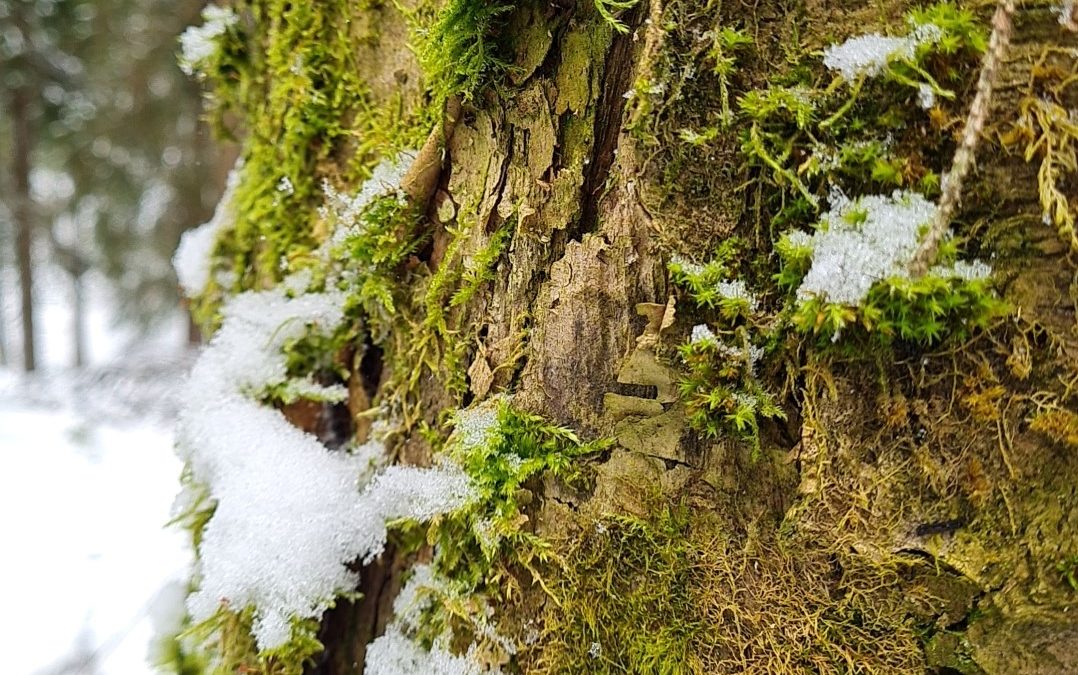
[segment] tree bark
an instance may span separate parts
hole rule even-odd
[[[428,272],[407,292],[423,299],[431,275],[464,273],[504,227],[512,236],[482,289],[464,304],[445,302],[444,349],[415,364],[399,360],[429,308],[416,301],[416,320],[385,342],[385,364],[353,368],[351,387],[399,404],[394,368],[418,368],[418,390],[402,396],[408,430],[398,452],[400,462],[429,463],[432,451],[420,423],[436,428],[446,412],[507,393],[518,406],[589,438],[612,438],[613,448],[587,463],[590,481],[584,489],[549,479],[527,487],[526,529],[550,543],[561,564],[544,568],[541,580],[518,568],[506,574],[520,586],[493,606],[498,626],[518,647],[512,666],[523,672],[661,672],[690,672],[1061,673],[1078,671],[1078,629],[1071,615],[1078,548],[1078,455],[1049,420],[1072,419],[1078,370],[1074,255],[1042,219],[1038,164],[1002,141],[1037,76],[1074,72],[1076,40],[1046,3],[1028,3],[1016,13],[1012,53],[1002,65],[975,172],[967,179],[956,218],[973,249],[991,260],[1012,315],[971,337],[930,349],[903,343],[886,352],[833,352],[791,332],[775,338],[775,353],[758,378],[778,395],[786,420],[761,421],[758,448],[729,432],[713,437],[694,431],[677,385],[687,376],[676,350],[703,315],[670,280],[665,264],[676,254],[707,261],[721,242],[736,236],[750,243],[736,267],[766,280],[774,273],[778,185],[740,155],[744,129],[718,123],[721,101],[769,86],[791,58],[872,30],[904,36],[903,15],[913,3],[815,0],[742,3],[642,0],[617,16],[628,30],[616,31],[590,2],[552,3],[536,0],[515,4],[501,29],[511,47],[503,83],[469,99],[439,137],[441,165],[427,210],[431,244],[411,264]],[[406,43],[408,19],[390,3],[363,10],[351,26],[374,107],[423,106],[419,67]],[[388,555],[363,570],[363,599],[328,613],[321,635],[327,650],[317,672],[361,673],[363,649],[390,621],[391,599],[413,557]],[[720,82],[706,49],[725,26],[746,29],[756,45],[735,74]],[[940,125],[960,130],[966,111],[948,108]],[[1071,111],[1078,109],[1078,86],[1059,93]],[[962,2],[987,24],[991,6]],[[715,135],[698,146],[686,139],[709,126]],[[766,303],[779,315],[782,293],[771,288]],[[959,93],[967,104],[975,68]]]

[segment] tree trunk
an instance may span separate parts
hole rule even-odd
[[[72,364],[74,368],[81,368],[86,365],[86,347],[85,304],[83,276],[80,272],[71,275],[73,296],[72,305],[72,339],[73,343]]]
[[[8,366],[8,357],[7,326],[6,313],[3,308],[6,306],[6,290],[2,271],[0,274],[0,366]],[[0,271],[4,267],[0,265]]]
[[[904,36],[910,2],[773,0],[750,3],[642,0],[617,13],[622,32],[598,11],[616,4],[528,1],[513,5],[497,29],[508,48],[502,80],[453,106],[430,142],[441,145],[440,168],[425,211],[430,243],[410,263],[429,274],[407,277],[408,321],[378,346],[379,365],[353,368],[352,391],[373,390],[375,402],[400,408],[407,427],[397,455],[404,464],[431,462],[430,433],[450,411],[508,393],[514,405],[589,438],[612,439],[611,448],[582,462],[583,484],[546,478],[526,484],[521,528],[549,543],[553,556],[537,570],[511,558],[485,590],[499,631],[517,646],[508,672],[815,672],[1062,673],[1078,671],[1078,629],[1070,609],[1078,592],[1078,421],[1073,412],[1078,363],[1074,251],[1043,218],[1041,155],[1022,156],[1019,111],[1049,88],[1074,119],[1078,87],[1061,83],[1074,70],[1076,40],[1047,3],[1026,3],[1015,15],[1012,45],[996,75],[988,122],[953,225],[969,251],[991,260],[1000,294],[1012,309],[1006,318],[927,347],[911,341],[822,343],[789,324],[790,295],[771,280],[780,269],[773,243],[784,230],[819,221],[791,207],[794,181],[808,181],[809,140],[791,123],[786,175],[746,158],[752,119],[737,99],[779,84],[824,89],[831,80],[817,53],[830,44],[871,31]],[[775,397],[782,414],[755,417],[756,434],[697,428],[686,390],[691,374],[677,351],[698,325],[719,325],[724,320],[674,283],[666,265],[677,256],[705,263],[735,237],[742,243],[730,268],[754,281],[764,317],[728,331],[767,348],[753,381]],[[357,10],[348,25],[373,107],[418,112],[426,102],[402,11],[390,3]],[[974,92],[980,60],[942,55],[931,67],[958,72],[947,84],[957,93],[894,134],[893,147],[905,154],[895,184],[865,179],[878,193],[925,184],[947,171]],[[385,556],[363,571],[363,599],[327,613],[320,636],[327,647],[317,672],[361,673],[365,646],[386,627],[403,572],[426,552]],[[510,237],[475,294],[453,302],[481,257],[506,228]],[[855,108],[834,113],[850,130],[875,102],[865,93]],[[879,116],[917,107],[915,96],[903,90]],[[753,45],[719,44],[723,28],[740,29]],[[1061,172],[1056,183],[1065,195],[1076,195],[1075,175]],[[993,8],[967,1],[985,32]],[[428,326],[432,351],[411,351],[424,335]],[[330,176],[354,159],[344,147]],[[414,371],[415,389],[399,386]],[[720,64],[736,54],[734,71]]]
[[[9,93],[13,141],[12,168],[14,180],[14,204],[13,213],[16,225],[15,250],[20,286],[20,300],[23,361],[23,368],[27,373],[36,370],[33,288],[32,250],[35,226],[33,204],[30,192],[30,155],[32,151],[32,141],[29,116],[29,93],[24,86],[19,86]]]

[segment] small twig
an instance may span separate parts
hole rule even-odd
[[[988,48],[984,56],[974,98],[967,118],[960,145],[955,153],[950,171],[944,176],[942,183],[942,194],[933,220],[910,264],[911,277],[916,278],[923,276],[934,261],[961,198],[963,183],[973,164],[979,139],[988,117],[994,82],[1006,55],[1013,28],[1012,16],[1015,10],[1014,0],[1000,0],[994,14]]]

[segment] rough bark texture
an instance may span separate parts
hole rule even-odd
[[[617,33],[589,3],[536,2],[514,5],[502,30],[513,50],[504,82],[471,98],[434,139],[445,149],[427,210],[432,242],[413,263],[430,271],[464,270],[504,226],[512,236],[493,268],[492,279],[465,303],[447,307],[439,347],[410,363],[404,347],[420,333],[397,335],[353,374],[352,390],[385,401],[403,369],[418,369],[409,422],[438,424],[442,412],[510,391],[515,405],[590,437],[614,438],[612,450],[589,460],[586,488],[550,480],[531,486],[526,527],[551,542],[562,563],[543,570],[545,590],[523,569],[511,568],[520,591],[494,600],[498,629],[520,644],[513,667],[525,672],[759,672],[1065,673],[1078,671],[1078,624],[1073,617],[1078,546],[1078,461],[1074,445],[1036,422],[1045,412],[1073,410],[1078,359],[1074,255],[1042,218],[1036,162],[998,140],[1012,128],[1041,53],[1051,47],[1050,67],[1073,73],[1077,41],[1044,3],[1027,3],[1016,13],[1013,46],[1000,74],[989,122],[957,221],[993,265],[1012,314],[981,332],[928,349],[899,343],[888,355],[827,352],[792,334],[760,378],[780,396],[787,420],[762,423],[759,449],[729,433],[712,440],[692,430],[676,384],[683,374],[673,348],[687,337],[695,310],[669,281],[665,264],[675,252],[703,259],[726,237],[740,235],[763,257],[741,266],[775,271],[767,250],[772,233],[759,212],[774,184],[739,158],[739,127],[723,130],[704,150],[681,150],[675,131],[715,117],[720,91],[700,48],[703,30],[737,25],[753,35],[756,45],[729,84],[731,97],[765,86],[788,58],[873,29],[899,34],[909,3],[890,1],[714,3],[643,1],[619,16],[629,30]],[[316,672],[360,673],[364,646],[384,629],[401,574],[416,556],[394,556],[392,550],[363,572],[362,601],[341,605],[325,618],[322,635],[328,650]],[[352,28],[374,106],[422,106],[419,69],[405,44],[407,27],[399,10],[389,4],[360,11]],[[429,462],[428,439],[414,431],[401,441],[400,461]],[[669,72],[687,54],[699,55],[697,75]],[[1078,86],[1064,93],[1071,111],[1078,107]],[[965,2],[986,22],[992,7]],[[430,294],[426,275],[411,292]],[[647,654],[637,642],[651,642],[661,654]]]

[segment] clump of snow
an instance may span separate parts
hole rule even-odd
[[[506,398],[502,396],[494,396],[473,407],[456,411],[453,418],[454,425],[453,442],[459,447],[465,450],[475,449],[483,446],[490,442],[498,427],[498,407]]]
[[[179,64],[185,74],[191,75],[202,66],[218,49],[218,38],[238,22],[238,17],[231,8],[223,8],[216,5],[208,5],[202,11],[203,26],[189,26],[180,37],[181,53]]]
[[[698,276],[704,273],[705,269],[701,264],[692,261],[680,254],[676,254],[671,257],[671,263],[680,266],[682,272],[690,276]]]
[[[714,332],[705,324],[700,324],[694,326],[691,332],[690,341],[693,344],[709,343],[710,344],[717,344],[718,340]]]
[[[908,276],[907,268],[918,247],[920,231],[934,218],[936,206],[918,193],[896,191],[892,196],[870,195],[851,201],[843,198],[833,200],[831,210],[824,215],[811,238],[812,264],[798,291],[799,299],[804,300],[819,296],[830,302],[855,306],[862,303],[874,283],[892,276]]]
[[[233,226],[235,214],[233,202],[240,178],[243,160],[239,160],[229,173],[225,190],[210,221],[183,234],[172,260],[180,284],[187,297],[193,297],[202,292],[210,278],[211,256],[218,237],[221,232]]]
[[[751,312],[755,312],[758,306],[758,299],[747,287],[743,280],[735,280],[733,281],[721,281],[716,284],[716,290],[720,297],[728,299],[742,300],[746,302]]]
[[[197,483],[205,486],[217,507],[203,532],[199,589],[188,598],[188,608],[195,622],[211,617],[223,601],[233,608],[255,607],[254,635],[261,649],[276,647],[290,639],[292,618],[320,616],[334,596],[355,587],[357,576],[346,564],[375,556],[384,548],[387,521],[409,518],[424,520],[460,507],[472,496],[468,477],[457,467],[447,466],[426,469],[395,466],[371,476],[385,450],[377,440],[364,445],[356,455],[330,451],[315,438],[290,424],[280,411],[257,403],[259,393],[288,379],[283,346],[311,332],[329,334],[343,321],[344,295],[336,291],[296,294],[298,283],[293,279],[270,291],[241,293],[223,306],[223,324],[195,364],[185,390],[185,405],[178,425],[178,449]]]
[[[784,235],[791,246],[812,248],[812,264],[797,293],[800,302],[817,297],[833,303],[855,306],[862,304],[874,283],[889,278],[910,278],[910,263],[917,251],[923,231],[932,222],[938,207],[918,193],[895,191],[891,196],[873,195],[861,197],[852,201],[837,192],[831,196],[831,209],[822,217],[814,235],[796,231]],[[988,265],[979,261],[966,262],[960,261],[950,266],[938,266],[930,272],[939,276],[964,279],[968,281],[987,278],[992,271]]]
[[[847,81],[853,81],[862,76],[872,77],[880,75],[891,61],[913,59],[919,47],[936,42],[942,37],[942,30],[934,24],[922,24],[916,26],[907,37],[889,37],[874,33],[851,38],[839,45],[833,45],[825,49],[823,63],[828,69],[839,72]]]

